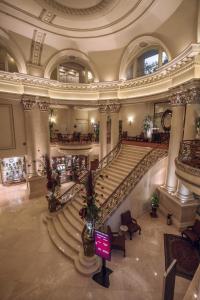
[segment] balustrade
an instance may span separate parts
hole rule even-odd
[[[200,169],[200,140],[186,140],[182,142],[180,146],[180,152],[179,150],[178,160],[183,163],[198,169]]]

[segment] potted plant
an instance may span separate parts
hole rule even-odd
[[[92,171],[90,170],[87,178],[85,188],[86,190],[86,194],[82,196],[84,200],[84,205],[79,212],[79,216],[86,221],[85,224],[82,234],[82,239],[84,251],[84,255],[90,257],[94,255],[95,254],[94,243],[94,236],[95,224],[96,222],[99,218],[100,209],[96,204],[96,202],[98,202],[96,198],[97,194],[95,192],[95,186]]]
[[[153,122],[151,116],[147,115],[149,116],[146,116],[143,122],[143,129],[146,137],[150,142],[152,138],[152,134]]]
[[[152,218],[156,218],[158,217],[157,214],[157,209],[159,206],[159,198],[157,193],[155,192],[154,192],[151,198],[151,212],[150,214]]]

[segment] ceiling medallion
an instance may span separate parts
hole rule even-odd
[[[100,12],[105,10],[113,4],[114,0],[97,0],[79,1],[75,4],[73,6],[73,1],[65,0],[66,1],[52,0],[34,0],[44,8],[52,11],[52,9],[55,14],[61,15],[59,14],[78,16],[82,16],[93,15]]]

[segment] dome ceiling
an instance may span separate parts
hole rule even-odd
[[[86,44],[85,39],[93,39],[96,43],[96,48],[101,48],[103,47],[112,49],[121,47],[129,43],[135,37],[142,34],[155,31],[166,20],[171,16],[183,0],[89,0],[31,0],[27,1],[21,0],[0,0],[0,26],[21,35],[32,39],[34,29],[45,32],[52,44],[54,36],[71,38],[80,45],[82,39],[83,48]],[[90,43],[91,48],[95,48],[94,43]],[[90,47],[88,42],[87,48]]]

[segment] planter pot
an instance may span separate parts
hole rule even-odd
[[[152,218],[157,218],[158,217],[157,212],[157,207],[152,207],[152,210],[150,214]]]
[[[152,139],[152,130],[150,129],[149,128],[146,132],[146,134],[148,141],[151,141]]]

